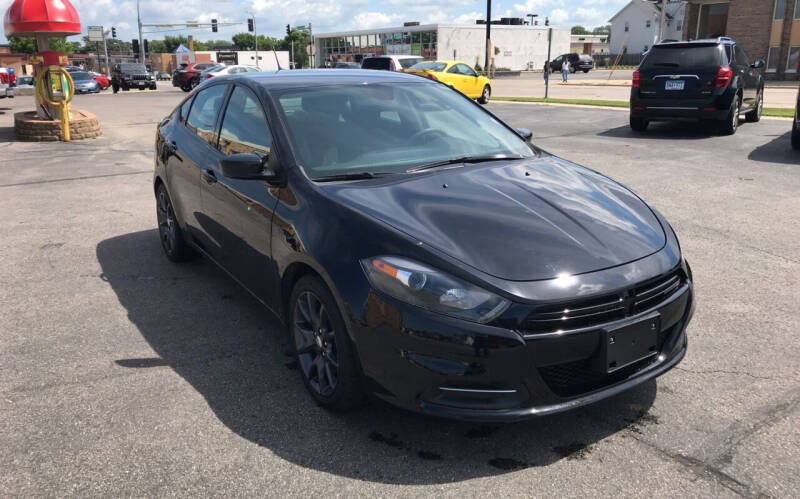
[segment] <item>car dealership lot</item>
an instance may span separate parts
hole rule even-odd
[[[655,205],[673,223],[696,276],[698,307],[689,329],[689,354],[675,371],[615,398],[571,413],[513,425],[463,424],[407,415],[379,404],[339,416],[315,407],[288,357],[278,321],[207,260],[176,267],[165,260],[158,245],[151,181],[154,125],[185,94],[161,83],[160,90],[75,97],[74,105],[98,114],[105,136],[93,141],[64,144],[10,143],[13,112],[33,108],[31,96],[0,102],[0,209],[4,215],[0,227],[0,495],[25,495],[288,494],[389,495],[633,495],[647,489],[652,495],[792,496],[800,485],[800,344],[797,340],[800,264],[800,157],[789,150],[790,121],[766,119],[758,124],[744,124],[734,137],[711,136],[695,125],[656,124],[643,136],[630,132],[625,111],[521,104],[491,104],[489,108],[513,125],[532,128],[535,142],[553,153],[594,168],[625,183]]]

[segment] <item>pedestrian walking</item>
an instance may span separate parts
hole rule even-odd
[[[570,70],[570,65],[569,61],[565,58],[562,64],[562,82],[564,83],[568,83],[568,77]]]
[[[543,76],[545,83],[549,80],[550,70],[550,65],[549,61],[545,61],[544,67],[543,70]]]

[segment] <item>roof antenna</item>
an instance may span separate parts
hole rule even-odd
[[[275,51],[274,47],[273,45],[272,49],[274,56],[276,60],[277,68],[278,66],[278,71],[282,70],[277,54]]]

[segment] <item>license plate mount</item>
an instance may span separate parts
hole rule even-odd
[[[654,313],[634,323],[604,330],[600,337],[603,342],[600,358],[603,362],[602,369],[605,373],[610,374],[623,368],[657,354],[658,350],[658,334],[660,330],[660,314]]]
[[[678,91],[684,90],[685,86],[685,80],[667,80],[665,83],[665,90]]]

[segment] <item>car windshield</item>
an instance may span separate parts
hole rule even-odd
[[[203,71],[211,73],[214,72],[218,72],[226,68],[228,66],[221,65],[217,65],[208,68]]]
[[[420,166],[462,158],[485,157],[527,157],[537,154],[526,142],[496,119],[460,94],[442,85],[409,82],[396,84],[385,83],[344,85],[283,89],[273,91],[288,129],[290,141],[298,161],[311,178],[368,172],[373,173],[401,173]]]
[[[428,61],[430,62],[422,62],[414,65],[409,69],[415,69],[428,70],[432,71],[439,72],[443,71],[447,65],[446,63],[442,62],[434,62]]]
[[[644,70],[670,68],[678,68],[691,70],[716,68],[723,65],[722,54],[717,45],[707,46],[701,45],[697,46],[683,45],[674,45],[656,46],[651,49],[642,63],[640,69]]]
[[[70,73],[70,75],[74,81],[82,81],[93,80],[93,78],[88,72],[80,71],[75,71]]]
[[[124,72],[145,72],[146,70],[147,69],[143,66],[145,65],[137,64],[121,64],[120,66],[120,70]]]
[[[373,58],[368,58],[363,60],[361,68],[363,69],[389,70],[391,67],[391,61],[389,58],[375,57]]]

